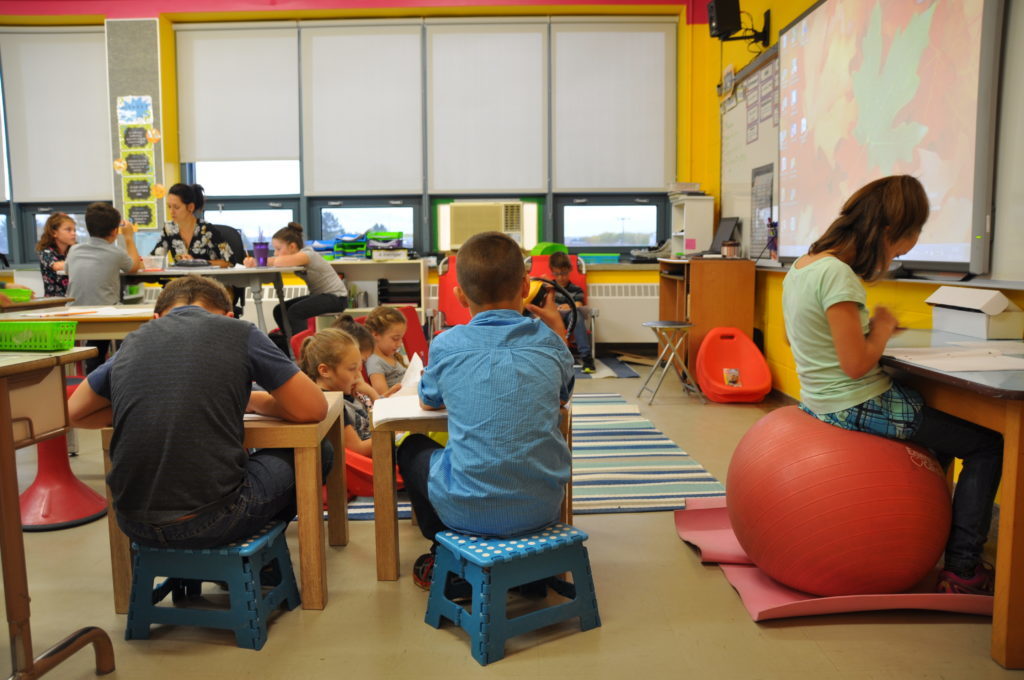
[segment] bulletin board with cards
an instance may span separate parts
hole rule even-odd
[[[766,219],[771,212],[774,220],[779,200],[778,187],[780,92],[777,50],[774,46],[737,73],[730,91],[721,93],[721,185],[722,189],[721,212],[722,217],[740,217],[742,225],[742,254],[746,257],[756,258],[766,245],[768,234]]]

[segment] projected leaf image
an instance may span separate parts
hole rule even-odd
[[[917,73],[922,54],[926,47],[935,5],[911,18],[905,29],[894,34],[887,54],[884,50],[880,4],[876,3],[872,12],[867,32],[862,43],[863,64],[852,76],[856,100],[862,103],[854,133],[859,142],[867,149],[869,163],[879,168],[881,174],[891,174],[897,162],[912,162],[914,148],[927,133],[927,127],[915,121],[897,122],[900,112],[913,98],[921,82]]]

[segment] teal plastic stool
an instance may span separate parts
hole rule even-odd
[[[222,547],[201,550],[154,548],[132,544],[134,551],[132,585],[125,639],[148,639],[151,624],[190,625],[234,630],[237,646],[260,650],[267,639],[267,618],[283,602],[289,611],[301,604],[284,532],[287,523],[270,523],[259,533],[248,539]],[[199,597],[203,581],[226,584],[230,601],[230,609],[216,610],[184,606],[189,599]],[[175,606],[155,606],[170,594]],[[154,580],[161,577],[167,578],[154,588]]]
[[[587,549],[582,544],[588,538],[584,532],[569,525],[557,523],[535,532],[507,539],[484,538],[447,531],[438,533],[435,538],[438,542],[425,622],[438,629],[443,617],[459,625],[470,635],[472,656],[482,665],[504,658],[505,641],[509,638],[574,617],[580,617],[581,631],[601,626]],[[545,584],[570,600],[508,620],[506,614],[508,589],[546,580]],[[469,611],[447,598],[444,591],[450,573],[467,580],[472,587],[472,603]],[[573,583],[567,582],[556,576],[571,571]]]

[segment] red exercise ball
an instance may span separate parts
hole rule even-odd
[[[925,450],[909,443],[842,429],[817,420],[794,405],[773,411],[754,424],[741,440],[732,456],[727,479],[727,504],[732,527],[739,543],[757,566],[774,579],[794,589],[818,595],[876,594],[902,592],[919,582],[935,566],[945,546],[951,523],[951,499],[941,467]]]

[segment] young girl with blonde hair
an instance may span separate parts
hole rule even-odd
[[[305,339],[301,347],[299,364],[302,371],[325,391],[339,391],[345,394],[345,423],[343,438],[345,448],[369,457],[372,453],[372,444],[370,440],[370,423],[367,413],[355,402],[355,390],[360,379],[362,362],[358,343],[351,335],[337,328],[326,328]]]

